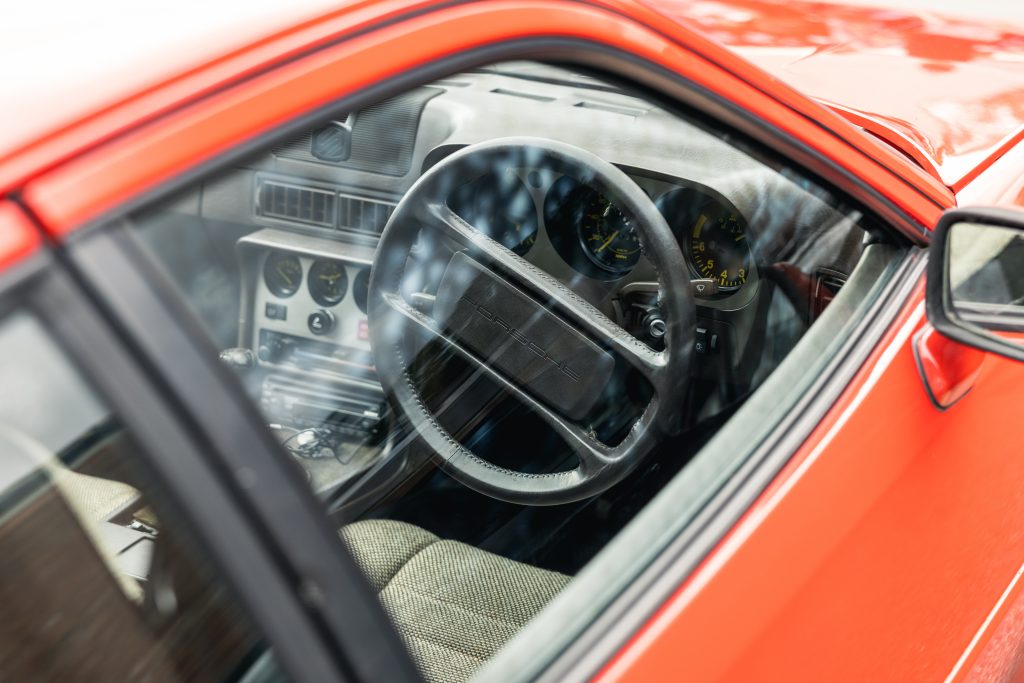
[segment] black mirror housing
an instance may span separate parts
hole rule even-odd
[[[1024,361],[1024,211],[996,208],[951,209],[943,214],[934,231],[930,251],[927,277],[926,308],[929,321],[943,335],[968,346],[1002,355],[1018,361]]]

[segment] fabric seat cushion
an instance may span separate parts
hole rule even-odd
[[[442,539],[416,526],[391,520],[366,520],[343,527],[342,538],[363,570],[425,679],[433,683],[455,683],[468,680],[484,661],[490,658],[570,581],[570,577],[510,560],[463,543]]]

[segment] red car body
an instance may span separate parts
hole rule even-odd
[[[0,149],[0,193],[12,199],[0,201],[0,268],[10,268],[50,240],[60,242],[166,181],[315,108],[450,55],[485,46],[556,37],[615,47],[680,75],[755,118],[760,126],[780,131],[809,158],[822,157],[903,210],[906,236],[923,246],[943,210],[959,205],[997,204],[1024,209],[1024,30],[896,12],[792,2],[784,6],[758,0],[682,3],[663,0],[500,0],[460,3],[365,0],[311,17],[290,9],[217,42],[205,40],[199,57],[185,49],[187,35],[160,57],[130,64],[131,81],[96,81],[73,110],[59,84],[38,83],[39,94],[24,99]],[[599,681],[709,680],[1015,680],[1024,662],[1024,462],[1019,453],[1024,434],[1019,405],[1024,366],[998,356],[981,354],[930,333],[924,309],[924,280],[906,281],[900,313],[844,391],[753,505],[640,631],[613,647]],[[923,333],[934,362],[924,365],[933,385],[966,397],[944,412],[931,402],[913,353]]]

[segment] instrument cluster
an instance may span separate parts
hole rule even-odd
[[[541,224],[558,255],[577,272],[596,280],[615,281],[625,277],[639,264],[642,254],[640,239],[634,227],[612,198],[606,197],[583,181],[563,174],[547,184],[524,181],[518,172],[487,174],[455,189],[448,198],[449,207],[476,228],[520,256],[526,256],[537,242]],[[655,203],[677,237],[694,279],[713,279],[720,294],[727,294],[741,289],[750,276],[752,257],[748,241],[748,226],[745,218],[728,200],[709,188],[694,183],[678,184],[656,197]],[[535,171],[526,176],[536,181]]]
[[[264,261],[263,272],[264,285],[278,299],[289,299],[299,291],[305,281],[307,290],[313,301],[322,307],[329,308],[336,306],[345,298],[349,288],[348,269],[343,261],[323,258],[312,260],[308,267],[308,272],[304,271],[303,262],[298,255],[283,250],[269,253]],[[353,302],[362,313],[366,313],[369,268],[361,268],[356,273],[352,289]]]

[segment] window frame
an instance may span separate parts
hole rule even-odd
[[[915,233],[915,244],[927,243],[927,231],[905,210],[866,184],[844,167],[724,97],[630,53],[579,39],[520,39],[459,53],[365,88],[318,109],[300,115],[265,134],[238,145],[122,205],[70,236],[70,255],[100,297],[114,303],[108,315],[121,332],[146,348],[145,360],[159,376],[159,383],[171,383],[180,367],[167,362],[150,312],[141,301],[124,299],[118,291],[126,281],[149,288],[144,299],[169,307],[193,350],[216,356],[192,313],[143,254],[136,253],[127,235],[118,235],[117,219],[170,196],[197,180],[228,168],[243,158],[272,146],[331,118],[335,113],[357,109],[412,87],[469,68],[496,61],[525,58],[568,63],[614,74],[617,80],[630,80],[660,103],[670,102],[713,119],[778,158],[785,158],[825,186],[863,206],[882,219],[897,244],[909,245],[908,234]],[[685,541],[687,557],[704,557],[806,437],[829,401],[817,397],[789,436],[759,450],[763,456],[771,455],[770,464],[745,473],[742,497],[719,501],[723,516],[705,520],[700,534]],[[829,379],[829,397],[843,388],[898,311],[906,290],[892,281],[889,291],[896,297],[872,308],[863,335],[837,355],[835,375]],[[596,658],[609,659],[644,621],[631,612],[629,621],[620,621],[615,645],[609,645],[604,638],[594,638],[588,661],[591,668]],[[251,405],[234,380],[223,371],[213,373],[219,380],[218,391]],[[229,469],[245,455],[222,441],[216,454]],[[194,410],[189,414],[210,432],[219,432],[218,426],[210,423],[210,413]],[[681,564],[672,561],[671,578],[675,586],[690,573],[677,571]],[[911,257],[901,270],[912,278],[917,264]],[[253,406],[246,418],[248,425],[262,424]],[[121,251],[119,266],[113,270],[106,258]],[[583,677],[582,668],[563,668],[567,675]],[[648,615],[657,605],[647,598],[641,602]],[[174,393],[178,404],[188,403],[180,390]],[[587,633],[578,633],[573,638],[578,644]],[[101,245],[90,251],[81,245]],[[360,584],[361,576],[346,578]]]
[[[160,386],[137,352],[132,349],[90,287],[82,280],[63,249],[46,246],[0,274],[0,320],[19,311],[32,316],[139,445],[138,455],[161,489],[185,518],[184,522],[220,579],[230,586],[232,594],[289,679],[297,681],[329,681],[378,680],[415,681],[419,679],[393,633],[368,601],[353,562],[338,553],[317,553],[317,565],[298,569],[266,529],[255,523],[238,502],[239,480],[195,430],[191,418]],[[363,643],[336,636],[325,623],[325,611],[344,609],[354,628],[363,628]],[[310,570],[332,576],[351,575],[333,601],[323,600],[323,585],[297,577],[320,576]],[[390,656],[366,657],[353,653],[370,638]],[[315,510],[299,510],[295,515],[317,517]],[[255,462],[252,477],[265,473]]]

